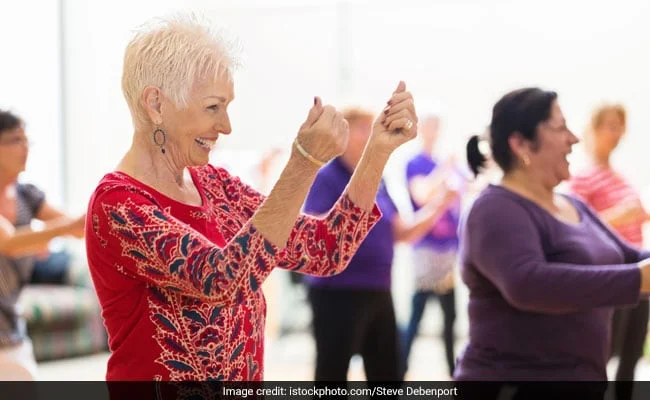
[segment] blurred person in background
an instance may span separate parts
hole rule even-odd
[[[638,249],[643,247],[643,226],[649,217],[642,204],[639,192],[618,172],[611,165],[611,157],[625,134],[627,125],[627,112],[621,104],[604,104],[594,110],[585,137],[585,146],[590,157],[591,165],[574,175],[570,181],[570,190],[581,198],[598,213],[599,217],[632,246]],[[645,341],[650,310],[648,299],[643,299],[634,307],[616,309],[613,316],[612,331],[612,354],[619,354],[619,361],[615,381],[634,381],[636,363],[642,355]],[[632,384],[618,383],[616,387],[617,400],[632,399]]]
[[[526,87],[506,94],[493,107],[489,136],[492,157],[504,173],[499,185],[491,185],[484,189],[461,220],[460,235],[461,276],[469,290],[469,343],[458,360],[454,377],[458,381],[509,381],[512,385],[476,386],[459,384],[465,395],[472,396],[472,389],[480,389],[477,398],[500,398],[502,390],[513,391],[510,398],[521,399],[563,398],[602,399],[607,385],[606,366],[610,351],[610,324],[613,308],[637,305],[641,297],[650,294],[650,252],[642,252],[623,241],[584,203],[576,198],[556,193],[554,188],[570,177],[568,156],[578,139],[568,128],[555,92]],[[475,174],[481,172],[485,159],[479,148],[479,138],[475,136],[467,144],[468,163]],[[590,385],[572,386],[560,385],[558,381],[592,381]],[[530,386],[516,381],[554,381],[552,385]]]
[[[314,379],[318,381],[347,381],[350,358],[359,353],[363,359],[366,378],[370,381],[401,381],[401,360],[391,288],[391,275],[394,247],[397,242],[416,241],[429,232],[433,223],[441,217],[449,204],[456,200],[456,191],[441,191],[416,213],[412,222],[400,217],[382,179],[377,196],[377,201],[383,216],[353,256],[347,269],[338,275],[329,277],[305,277],[309,290],[309,298],[312,308],[314,337],[316,342],[316,365]],[[389,115],[393,104],[389,104],[376,120],[371,112],[361,108],[349,108],[344,111],[344,117],[348,122],[351,132],[345,152],[320,170],[305,202],[304,212],[313,215],[322,215],[330,209],[348,185],[355,169],[360,162],[364,149],[370,147],[373,128],[379,126],[386,117],[389,122],[395,119]]]
[[[275,267],[326,277],[344,271],[356,250],[382,216],[375,199],[384,167],[393,151],[416,136],[417,122],[412,97],[402,81],[390,98],[391,109],[384,120],[374,126],[368,145],[347,186],[320,219],[299,214],[300,209],[320,167],[346,149],[349,127],[342,114],[316,97],[304,123],[297,130],[289,160],[267,198],[225,170],[209,165],[209,156],[217,141],[232,132],[228,108],[234,98],[234,61],[227,43],[218,35],[210,21],[182,14],[154,20],[142,27],[127,45],[124,57],[122,87],[133,121],[133,144],[116,167],[102,178],[89,202],[86,241],[87,256],[109,338],[110,355],[106,380],[239,381],[263,381],[266,304],[261,286]]]
[[[428,300],[432,298],[438,298],[443,316],[443,337],[447,364],[449,375],[453,376],[455,364],[454,345],[454,324],[456,316],[454,281],[454,268],[457,262],[458,246],[457,230],[461,211],[461,196],[445,205],[440,217],[423,237],[413,245],[413,259],[415,271],[415,292],[412,297],[411,315],[404,336],[403,365],[408,369],[408,360],[413,342],[417,334]],[[467,178],[456,164],[455,157],[451,156],[443,164],[436,154],[436,145],[440,137],[440,116],[436,113],[430,112],[421,116],[419,137],[422,143],[421,151],[407,163],[406,176],[410,198],[415,212],[430,203],[436,196],[450,188],[461,193],[464,189]]]
[[[48,254],[48,244],[54,238],[68,236],[80,238],[84,236],[85,215],[73,218],[60,211],[46,200],[45,193],[32,184],[19,182],[18,177],[25,169],[29,152],[29,140],[26,135],[24,123],[21,118],[8,111],[0,110],[0,380],[33,380],[36,376],[36,367],[31,342],[27,335],[26,324],[16,303],[24,285],[30,282],[51,283],[59,283],[63,282],[67,267],[67,255],[63,253]],[[44,227],[39,230],[32,230],[31,225],[34,220],[44,221]]]
[[[279,160],[285,158],[283,149],[276,147],[274,147],[263,154],[262,157],[256,166],[256,179],[258,183],[260,193],[268,195],[274,184],[279,177],[275,167]]]

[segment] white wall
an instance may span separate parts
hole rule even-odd
[[[122,55],[133,28],[150,18],[179,9],[203,10],[241,40],[243,69],[236,74],[236,100],[231,107],[234,133],[221,142],[212,162],[229,164],[232,170],[252,177],[249,169],[263,150],[275,145],[288,146],[316,94],[337,105],[358,102],[379,110],[400,78],[416,93],[417,107],[425,109],[435,102],[444,112],[445,151],[463,152],[467,135],[480,131],[488,124],[492,105],[505,91],[529,84],[557,90],[570,126],[581,135],[592,107],[604,99],[624,102],[629,112],[629,132],[614,161],[619,169],[650,196],[650,168],[643,167],[650,141],[650,114],[648,110],[650,50],[650,3],[646,0],[596,1],[528,0],[398,1],[254,0],[174,0],[56,1],[0,1],[0,37],[4,38],[0,66],[0,107],[13,109],[27,121],[28,133],[35,143],[24,178],[44,188],[52,201],[75,213],[85,208],[91,192],[103,174],[112,170],[131,141],[130,117],[120,90]],[[397,313],[402,322],[408,317],[411,274],[408,248],[399,246],[394,272]],[[386,172],[399,206],[408,211],[403,189],[403,163],[415,146],[399,151]],[[458,332],[465,332],[467,324],[464,308],[467,293],[461,288]],[[574,167],[584,158],[578,145]],[[68,185],[63,193],[64,177]]]
[[[461,149],[468,134],[482,130],[488,124],[492,105],[505,91],[526,85],[537,85],[558,91],[569,124],[577,133],[581,133],[592,106],[602,99],[621,100],[630,111],[629,132],[627,153],[631,159],[640,161],[643,154],[641,143],[650,143],[645,133],[650,131],[650,115],[646,112],[650,85],[647,75],[650,65],[650,26],[646,23],[650,11],[650,1],[591,2],[525,1],[498,1],[428,2],[403,1],[398,8],[389,6],[359,5],[351,7],[353,24],[348,37],[355,52],[352,64],[355,89],[381,99],[399,78],[406,79],[414,91],[425,96],[435,96],[443,106],[449,141],[447,148]],[[637,183],[650,183],[650,172],[623,165]]]
[[[289,5],[281,9],[255,7],[254,2],[244,2],[236,6],[225,4],[217,7],[210,1],[184,2],[187,7],[201,10],[239,38],[243,67],[236,75],[236,99],[230,107],[234,133],[220,141],[220,145],[232,149],[262,149],[277,143],[288,144],[307,114],[314,95],[321,95],[325,101],[333,101],[336,90],[335,8],[330,6]],[[129,145],[132,133],[128,111],[120,90],[121,67],[123,51],[130,37],[130,30],[148,19],[177,9],[179,2],[151,1],[98,3],[79,0],[67,0],[64,7],[66,26],[65,42],[66,82],[65,88],[66,114],[69,128],[66,141],[70,154],[67,175],[75,183],[68,188],[71,202],[75,204],[85,203],[94,187],[103,174],[113,169]]]
[[[540,85],[557,90],[571,127],[581,134],[591,107],[602,99],[620,100],[630,109],[629,133],[614,161],[642,189],[650,183],[650,169],[636,167],[642,164],[650,123],[646,98],[650,84],[645,75],[650,68],[650,29],[645,22],[650,6],[647,1],[592,2],[488,1],[438,2],[401,1],[399,8],[388,2],[351,1],[334,3],[322,0],[266,1],[118,1],[110,3],[63,0],[64,74],[60,69],[59,12],[58,1],[0,2],[0,34],[6,39],[0,71],[0,107],[9,108],[24,116],[35,144],[24,179],[41,185],[57,205],[63,201],[63,176],[68,180],[66,209],[75,210],[85,207],[88,195],[102,174],[112,169],[128,146],[131,132],[129,115],[119,88],[122,54],[132,29],[150,17],[185,8],[203,10],[241,39],[243,68],[236,76],[237,99],[231,107],[235,133],[222,142],[223,148],[257,151],[279,143],[287,146],[315,93],[336,104],[350,103],[354,99],[363,99],[367,105],[379,108],[398,80],[404,78],[426,109],[425,99],[436,98],[446,116],[447,149],[461,150],[467,134],[479,131],[487,124],[491,105],[505,91],[521,85]],[[62,124],[65,120],[65,154],[62,145]],[[398,162],[394,162],[395,175],[400,175]],[[63,95],[65,114],[61,113]],[[575,159],[581,159],[579,147]]]
[[[365,2],[287,1],[281,2],[142,1],[92,2],[64,0],[65,41],[65,95],[67,132],[69,194],[72,205],[82,204],[102,173],[111,170],[129,144],[131,132],[129,116],[119,88],[122,53],[130,35],[128,31],[150,17],[180,8],[201,9],[241,39],[243,68],[236,76],[236,100],[232,106],[234,133],[220,144],[226,149],[260,150],[278,143],[288,144],[315,94],[335,103],[349,103],[351,99],[364,99],[367,105],[379,109],[399,79],[404,79],[420,99],[436,98],[445,112],[446,149],[461,150],[468,134],[480,131],[488,122],[492,104],[506,91],[524,85],[538,85],[557,90],[571,128],[581,134],[591,107],[603,98],[622,101],[630,111],[629,134],[618,157],[620,167],[639,187],[650,183],[650,170],[634,167],[642,161],[644,144],[650,143],[644,133],[650,131],[650,115],[645,110],[650,81],[645,77],[650,65],[650,29],[646,23],[650,2],[639,1],[602,2],[466,1],[457,3],[402,1],[399,8],[388,2]]]
[[[230,164],[234,170],[246,174],[254,156],[272,145],[289,145],[315,94],[337,105],[358,101],[379,110],[399,79],[406,80],[423,110],[434,102],[442,106],[446,135],[445,150],[462,152],[467,135],[482,130],[489,120],[491,106],[505,91],[524,85],[537,85],[557,90],[570,126],[580,135],[593,105],[604,99],[622,101],[629,109],[629,133],[615,159],[617,166],[639,187],[650,193],[650,168],[643,168],[650,129],[649,94],[650,46],[649,1],[492,1],[466,0],[461,2],[423,1],[378,2],[374,1],[331,2],[323,0],[263,1],[153,0],[98,2],[75,0],[0,2],[0,34],[4,39],[0,74],[0,107],[13,109],[27,121],[28,133],[35,143],[24,179],[36,183],[46,190],[51,200],[73,212],[83,209],[94,186],[103,174],[113,169],[131,141],[130,117],[120,90],[122,54],[132,29],[147,19],[181,8],[203,10],[239,38],[242,48],[243,69],[236,74],[236,100],[232,106],[233,134],[223,140],[213,162]],[[407,249],[399,247],[395,271],[396,297],[400,319],[406,318],[411,277]],[[400,206],[407,207],[401,185],[402,163],[414,146],[394,156],[387,174]],[[67,202],[63,204],[63,178],[67,178]],[[583,159],[578,145],[574,165]],[[463,313],[459,313],[461,332],[466,324]],[[58,40],[62,17],[63,43]],[[64,58],[59,58],[62,45]]]
[[[405,80],[423,109],[435,102],[443,109],[445,134],[444,150],[463,153],[467,135],[481,131],[488,124],[492,105],[504,92],[525,85],[537,85],[558,91],[570,127],[580,135],[592,107],[603,99],[622,101],[629,109],[629,134],[615,160],[619,168],[640,188],[650,187],[650,168],[641,168],[650,140],[650,116],[648,112],[650,27],[650,1],[493,1],[467,0],[460,2],[430,1],[366,1],[334,2],[316,0],[272,1],[134,1],[88,2],[81,0],[64,0],[65,42],[65,103],[68,193],[71,207],[85,206],[88,196],[101,176],[113,168],[130,143],[131,130],[128,112],[120,91],[122,53],[131,29],[149,18],[180,8],[201,9],[241,39],[243,68],[236,76],[236,100],[232,105],[233,134],[221,141],[212,161],[229,164],[234,171],[246,174],[253,161],[248,158],[275,144],[289,145],[315,94],[338,105],[361,101],[367,106],[380,110],[400,78]],[[406,318],[411,274],[407,250],[400,246],[395,271],[396,298],[400,320]],[[402,188],[403,162],[414,146],[395,155],[387,174],[400,207],[408,207]],[[459,313],[461,332],[466,325],[464,313]],[[574,166],[582,159],[578,145]]]
[[[0,108],[10,110],[20,116],[26,123],[26,133],[35,144],[31,149],[26,172],[20,177],[24,181],[36,184],[46,192],[50,201],[59,206],[63,205],[63,188],[62,147],[60,85],[59,7],[56,1],[25,0],[18,2],[0,2],[0,36],[2,40],[0,64]]]

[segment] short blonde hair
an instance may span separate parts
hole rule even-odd
[[[342,110],[343,117],[347,120],[349,125],[353,125],[359,122],[364,121],[368,121],[372,122],[374,119],[374,114],[370,111],[364,108],[360,107],[352,106],[354,107],[347,107]]]
[[[596,131],[602,124],[606,114],[610,112],[616,113],[622,123],[625,131],[627,124],[627,113],[625,108],[622,104],[614,103],[602,103],[593,110],[591,116],[590,120],[583,138],[583,143],[585,147],[589,152],[593,152],[595,150],[594,135]]]
[[[228,79],[232,79],[232,73],[237,64],[232,54],[233,42],[227,42],[221,34],[217,33],[212,24],[205,18],[200,18],[194,14],[176,14],[168,17],[151,20],[140,28],[125,49],[122,79],[122,90],[135,121],[147,122],[147,115],[141,101],[142,92],[148,86],[159,87],[163,93],[177,108],[187,108],[190,94],[195,83],[225,75]]]
[[[612,112],[616,113],[620,120],[623,126],[626,127],[627,115],[625,107],[621,104],[611,104],[608,103],[599,105],[592,113],[590,124],[590,129],[592,132],[598,129],[601,125],[607,113]]]

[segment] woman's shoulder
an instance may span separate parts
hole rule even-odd
[[[476,198],[468,211],[467,220],[480,220],[481,222],[492,221],[496,223],[500,223],[513,218],[518,218],[531,215],[534,211],[536,207],[531,201],[505,188],[495,185],[488,185]]]
[[[149,201],[155,202],[155,195],[148,190],[146,185],[143,184],[126,174],[118,171],[113,171],[103,176],[100,180],[91,197],[90,204],[91,207],[100,197],[102,203],[119,201],[131,198],[135,195],[145,198]]]
[[[33,217],[37,214],[42,205],[45,201],[46,196],[44,192],[39,188],[35,185],[30,183],[16,183],[16,193],[17,197],[21,203],[26,204],[31,211]]]
[[[525,204],[520,200],[524,199],[521,196],[501,186],[490,184],[478,194],[474,202],[474,207],[497,207],[513,205],[520,205]]]
[[[16,190],[19,196],[31,198],[34,197],[43,197],[44,193],[39,187],[34,184],[30,183],[16,183]]]

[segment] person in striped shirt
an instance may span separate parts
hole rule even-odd
[[[581,197],[624,239],[634,247],[641,248],[643,244],[642,229],[648,215],[641,202],[639,193],[622,175],[612,168],[610,162],[611,156],[626,133],[626,109],[620,104],[604,104],[594,110],[585,139],[587,149],[592,162],[588,167],[573,176],[570,182],[571,191]],[[647,330],[649,311],[648,299],[642,299],[636,307],[618,309],[613,316],[612,354],[619,353],[620,359],[616,377],[617,381],[634,381],[635,366],[642,353]],[[617,385],[617,400],[631,399],[631,385]]]

